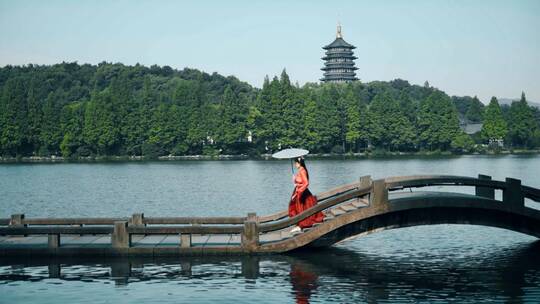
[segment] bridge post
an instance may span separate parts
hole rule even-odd
[[[373,206],[380,206],[388,203],[388,190],[386,187],[385,179],[379,179],[374,181],[373,181],[371,194],[370,197],[370,205]]]
[[[367,176],[361,176],[360,179],[359,184],[359,188],[371,187],[373,181],[372,180],[370,175],[365,175]]]
[[[9,224],[9,226],[13,227],[24,228],[22,227],[27,227],[27,225],[23,223],[25,216],[24,214],[12,214],[11,217]],[[28,235],[18,235],[26,237]]]
[[[128,222],[126,221],[115,221],[114,224],[114,228],[113,233],[111,237],[111,243],[113,248],[129,248],[131,244],[131,238],[128,231]]]
[[[133,214],[132,215],[131,222],[131,226],[140,227],[145,227],[146,225],[144,222],[144,213],[135,213]]]
[[[495,197],[495,189],[493,188],[479,186],[475,186],[475,195],[481,197],[489,198],[490,199],[494,199]],[[484,180],[492,180],[491,176],[479,174],[477,179]]]
[[[259,229],[257,221],[256,213],[248,213],[247,219],[244,223],[244,228],[241,235],[241,240],[242,246],[246,251],[251,252],[255,252],[259,245]]]
[[[183,248],[190,248],[192,244],[192,235],[190,234],[180,234],[180,247]]]
[[[506,178],[506,187],[503,191],[503,203],[507,204],[508,206],[520,208],[524,206],[524,198],[521,187],[521,180],[512,178]]]
[[[253,221],[258,222],[258,221],[256,213],[248,213],[247,216],[247,221]]]
[[[24,214],[12,214],[11,217],[9,224],[9,226],[20,227],[26,227],[25,223],[24,225],[23,223],[25,216]]]
[[[48,248],[59,248],[60,246],[60,235],[58,234],[48,234]]]

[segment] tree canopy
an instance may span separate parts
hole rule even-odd
[[[540,144],[539,112],[528,106],[524,97],[502,112],[495,99],[485,109],[477,98],[450,96],[429,85],[417,86],[400,79],[388,82],[376,81],[368,83],[324,84],[307,83],[303,86],[293,85],[285,69],[278,77],[266,78],[260,90],[232,76],[225,77],[216,73],[209,74],[193,69],[176,70],[168,67],[114,64],[104,62],[97,65],[64,63],[49,66],[35,65],[0,67],[0,156],[44,156],[57,155],[67,157],[108,156],[134,156],[246,154],[255,155],[272,152],[287,147],[305,147],[314,152],[323,153],[361,152],[367,149],[381,149],[395,151],[443,150],[466,151],[471,149],[471,137],[460,130],[458,121],[484,122],[483,139],[504,138],[512,145],[531,147]]]

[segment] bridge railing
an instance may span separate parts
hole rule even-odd
[[[503,190],[507,188],[507,182],[492,180],[490,176],[485,175],[481,175],[477,178],[472,177],[456,176],[418,175],[416,176],[409,176],[389,177],[384,179],[387,187],[390,191],[399,190],[405,188],[433,186],[470,186],[490,188]]]
[[[525,186],[521,184],[521,180],[512,178],[507,178],[503,181],[492,180],[492,177],[487,175],[479,175],[478,178],[459,176],[434,176],[429,175],[425,176],[409,176],[391,177],[384,179],[386,191],[392,191],[401,190],[407,188],[413,188],[435,186],[471,186],[475,187],[475,195],[495,200],[495,190],[502,190],[502,202],[513,206],[524,207],[524,199],[526,198],[536,202],[540,202],[540,190],[529,186]]]
[[[280,230],[295,225],[310,216],[354,199],[369,196],[370,200],[370,206],[376,206],[388,202],[388,192],[411,187],[444,186],[474,186],[476,195],[487,198],[494,199],[494,189],[503,190],[503,202],[510,203],[514,206],[523,207],[524,198],[529,198],[538,202],[540,198],[540,190],[526,186],[522,186],[520,180],[508,178],[504,181],[491,180],[491,176],[481,175],[477,178],[456,176],[431,176],[422,176],[392,177],[373,181],[369,176],[362,177],[360,181],[342,186],[317,195],[319,203],[313,207],[291,218],[283,211],[271,215],[258,217],[255,213],[250,213],[245,217],[153,217],[145,218],[143,213],[134,214],[129,218],[125,217],[111,218],[83,218],[61,219],[25,218],[23,214],[12,215],[11,219],[0,219],[0,225],[9,227],[0,227],[0,235],[48,235],[48,243],[50,248],[58,248],[60,244],[60,235],[67,234],[80,234],[111,235],[111,245],[115,248],[131,248],[131,235],[180,235],[180,247],[192,247],[192,235],[227,234],[241,235],[241,247],[247,251],[254,251],[259,245],[259,234]],[[181,226],[159,226],[172,224]]]
[[[536,202],[540,202],[540,189],[537,189],[532,187],[526,186],[522,186],[522,190],[524,197],[530,199]]]
[[[15,225],[29,225],[36,226],[40,225],[49,226],[57,225],[74,226],[91,226],[114,225],[115,222],[122,221],[127,221],[130,226],[151,225],[202,225],[206,224],[213,225],[240,225],[244,223],[250,215],[243,217],[145,217],[143,213],[136,213],[129,217],[89,218],[28,218],[23,214],[14,214],[9,218],[0,219],[0,226]],[[337,187],[317,195],[318,200],[321,201],[337,196],[358,186],[357,182]],[[282,219],[288,216],[288,211],[284,210],[273,214],[257,217],[258,223],[266,223]]]
[[[48,242],[49,248],[59,248],[61,235],[85,234],[98,235],[111,235],[111,243],[114,248],[131,248],[131,235],[179,235],[181,247],[192,247],[192,235],[225,234],[237,234],[241,236],[242,247],[249,249],[258,246],[258,237],[260,232],[280,229],[290,226],[315,213],[352,198],[356,195],[360,182],[356,182],[335,188],[317,195],[320,203],[313,210],[309,210],[291,219],[288,218],[287,210],[273,214],[259,217],[254,213],[250,213],[245,217],[146,217],[141,213],[134,214],[130,217],[102,218],[25,218],[25,214],[13,214],[10,219],[0,219],[0,225],[5,227],[0,227],[0,235],[48,235]],[[183,225],[181,226],[158,226],[160,225]],[[366,188],[363,193],[368,193],[370,189]]]

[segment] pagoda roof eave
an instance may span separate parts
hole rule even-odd
[[[355,60],[359,58],[355,56],[350,56],[334,57],[330,57],[324,56],[326,57],[321,57],[321,59],[326,61],[326,60],[338,58],[345,58],[353,60]]]
[[[347,48],[352,49],[356,48],[356,47],[346,42],[344,39],[340,38],[336,38],[333,42],[323,47],[323,49],[340,48]]]
[[[350,82],[359,80],[358,78],[354,77],[352,78],[338,78],[334,79],[320,78],[320,81],[325,82],[333,81],[342,82]]]
[[[358,70],[358,68],[353,66],[352,67],[346,66],[348,67],[342,66],[338,67],[325,67],[321,68],[322,71],[326,71],[338,69],[345,69],[354,70]]]

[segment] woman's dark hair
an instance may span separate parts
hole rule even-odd
[[[309,173],[307,168],[305,164],[304,158],[300,157],[297,158],[295,158],[295,162],[300,164],[300,166],[304,168],[306,170],[306,174],[309,181]]]

